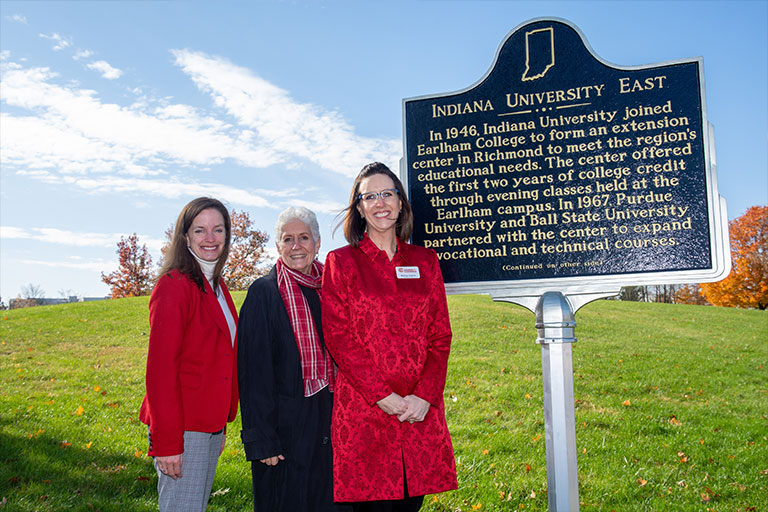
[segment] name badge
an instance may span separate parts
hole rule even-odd
[[[420,278],[419,268],[416,266],[399,266],[395,267],[397,279],[416,279]]]

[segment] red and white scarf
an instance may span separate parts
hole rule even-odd
[[[330,392],[334,391],[335,368],[330,355],[323,347],[307,301],[298,285],[316,289],[319,297],[322,278],[323,265],[315,260],[312,264],[311,276],[293,270],[278,259],[276,266],[278,287],[291,323],[300,355],[304,385],[304,396],[308,397],[315,394],[328,385]]]

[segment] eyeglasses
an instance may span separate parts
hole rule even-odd
[[[385,201],[391,200],[399,194],[398,189],[385,189],[379,192],[371,192],[363,193],[358,195],[358,200],[361,200],[367,203],[373,203],[379,198]]]

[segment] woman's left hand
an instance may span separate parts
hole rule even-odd
[[[401,422],[407,421],[411,423],[423,421],[430,408],[430,403],[427,401],[422,399],[415,395],[409,395],[403,398],[406,404],[406,411],[398,416],[398,420]]]

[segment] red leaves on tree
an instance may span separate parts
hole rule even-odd
[[[752,308],[764,310],[768,307],[768,206],[756,206],[748,209],[745,214],[729,223],[732,261],[732,271],[726,279],[716,283],[706,283],[701,285],[702,293],[711,304],[718,306]]]
[[[253,228],[253,224],[247,212],[239,212],[231,210],[232,238],[228,260],[222,276],[229,290],[246,290],[254,280],[265,273],[266,269],[258,267],[264,257],[264,247],[269,238],[266,233]]]
[[[151,292],[153,275],[152,266],[152,259],[145,244],[139,245],[139,238],[135,233],[127,237],[122,237],[117,244],[117,253],[119,257],[119,266],[117,270],[109,274],[101,274],[102,281],[111,287],[112,298],[118,298],[147,295]]]

